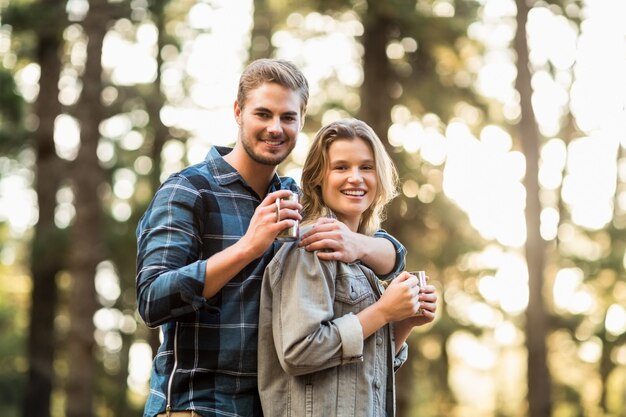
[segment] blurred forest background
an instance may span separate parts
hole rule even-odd
[[[308,76],[312,92],[306,123],[297,148],[279,172],[297,178],[312,136],[320,125],[342,116],[358,116],[373,126],[386,144],[401,174],[401,195],[391,205],[385,227],[408,247],[408,269],[426,269],[441,293],[438,320],[412,333],[410,361],[399,371],[399,417],[573,417],[626,416],[626,2],[620,0],[70,0],[0,0],[0,399],[2,417],[140,417],[158,332],[147,329],[135,313],[135,226],[157,187],[168,174],[203,159],[211,144],[232,145],[237,135],[232,110],[239,74],[247,62],[261,56],[293,60]]]

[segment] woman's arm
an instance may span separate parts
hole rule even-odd
[[[264,280],[271,279],[272,330],[276,353],[283,369],[290,375],[301,375],[352,362],[361,361],[363,353],[363,332],[357,316],[350,313],[335,319],[333,306],[335,293],[336,263],[322,261],[315,255],[293,245],[287,253],[278,252],[281,262],[272,262],[266,271]]]
[[[418,279],[407,272],[404,272],[391,282],[378,301],[363,310],[357,314],[363,330],[363,339],[367,338],[389,322],[399,321],[415,315],[419,307],[418,303],[419,291]]]
[[[435,287],[431,285],[427,285],[420,290],[419,300],[422,310],[422,314],[417,316],[412,316],[396,322],[394,326],[395,334],[395,352],[398,353],[407,339],[414,327],[424,325],[430,323],[434,320],[437,306],[437,296],[435,292]]]

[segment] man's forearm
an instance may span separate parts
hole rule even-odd
[[[240,241],[216,254],[207,259],[205,277],[205,283],[203,295],[207,300],[216,294],[236,275],[246,266],[256,258],[253,253],[245,247],[240,239]]]
[[[396,261],[396,251],[394,246],[388,239],[361,235],[363,240],[362,247],[363,252],[360,260],[378,275],[386,275],[393,271]]]

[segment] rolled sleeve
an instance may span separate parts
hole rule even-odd
[[[342,364],[353,362],[357,360],[362,360],[363,356],[363,329],[357,316],[351,313],[333,320],[340,334],[342,345]]]
[[[137,253],[137,276],[136,283],[137,289],[138,311],[148,326],[155,327],[169,320],[204,308],[214,310],[206,301],[202,295],[205,280],[206,260],[200,260],[202,241],[199,230],[198,217],[195,212],[199,206],[199,193],[185,178],[173,176],[164,183],[157,193],[151,205],[142,218],[137,227],[138,248]]]

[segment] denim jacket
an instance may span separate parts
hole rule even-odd
[[[395,417],[395,389],[394,372],[407,359],[407,344],[395,355],[393,328],[389,323],[364,341],[361,326],[356,314],[379,299],[383,290],[375,274],[360,262],[349,263],[319,260],[316,254],[297,247],[297,242],[283,245],[266,269],[263,279],[260,306],[258,356],[259,391],[265,417],[300,416]]]

